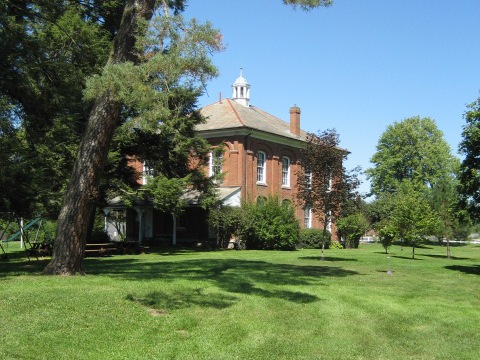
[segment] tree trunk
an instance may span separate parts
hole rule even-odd
[[[75,163],[65,195],[58,220],[57,231],[54,243],[52,259],[42,273],[47,274],[71,275],[84,273],[83,263],[85,244],[91,215],[94,210],[98,192],[97,188],[104,168],[114,131],[119,121],[121,105],[106,92],[97,99],[91,111],[86,130],[78,149]],[[138,19],[151,20],[155,6],[155,0],[128,0],[125,6],[121,25],[115,37],[113,51],[109,60],[109,64],[122,63],[128,61],[135,61],[135,39]]]

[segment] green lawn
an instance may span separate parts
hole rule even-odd
[[[452,260],[445,259],[445,247],[430,245],[416,250],[416,260],[411,259],[411,249],[393,246],[388,258],[379,244],[363,245],[357,250],[326,250],[326,260],[321,262],[319,250],[301,250],[292,252],[252,251],[216,251],[208,252],[180,251],[86,259],[87,276],[69,277],[49,277],[38,275],[48,260],[27,260],[10,244],[10,260],[0,260],[0,359],[478,359],[480,352],[480,245],[454,246]]]

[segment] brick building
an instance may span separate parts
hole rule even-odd
[[[223,176],[222,184],[218,184],[219,196],[224,203],[234,206],[240,206],[241,200],[258,201],[271,195],[276,195],[283,201],[287,201],[295,207],[296,216],[302,227],[324,228],[311,209],[298,206],[296,201],[297,187],[297,173],[300,168],[299,151],[306,142],[306,132],[300,129],[300,107],[292,106],[289,110],[289,122],[284,121],[250,104],[250,86],[241,73],[232,86],[232,99],[222,99],[201,109],[201,113],[206,119],[205,123],[197,126],[198,135],[208,140],[213,149],[223,143],[224,151],[222,156],[211,153],[208,171],[210,175],[221,172]],[[135,205],[134,210],[127,211],[126,231],[129,238],[171,239],[176,228],[176,238],[180,241],[194,241],[201,242],[214,235],[209,231],[204,210],[196,206],[195,195],[189,199],[190,206],[181,218],[173,220],[172,215],[159,213],[146,203]],[[111,202],[107,210],[121,208],[121,203],[118,199]]]

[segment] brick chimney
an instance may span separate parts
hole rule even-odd
[[[295,105],[290,108],[290,131],[293,135],[300,136],[300,112],[301,114],[300,108]]]

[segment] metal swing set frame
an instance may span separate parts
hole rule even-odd
[[[16,240],[21,237],[29,260],[31,255],[38,259],[39,254],[47,254],[51,252],[51,241],[38,241],[40,232],[43,225],[43,218],[37,217],[28,222],[26,225],[22,226],[19,219],[14,220],[14,217],[9,213],[10,217],[6,222],[5,228],[0,230],[0,250],[1,252],[0,257],[4,259],[8,259],[8,255],[5,249],[4,244],[8,245],[11,242]],[[16,223],[18,226],[18,230],[4,239],[11,225]],[[32,236],[33,231],[34,233],[33,239]]]

